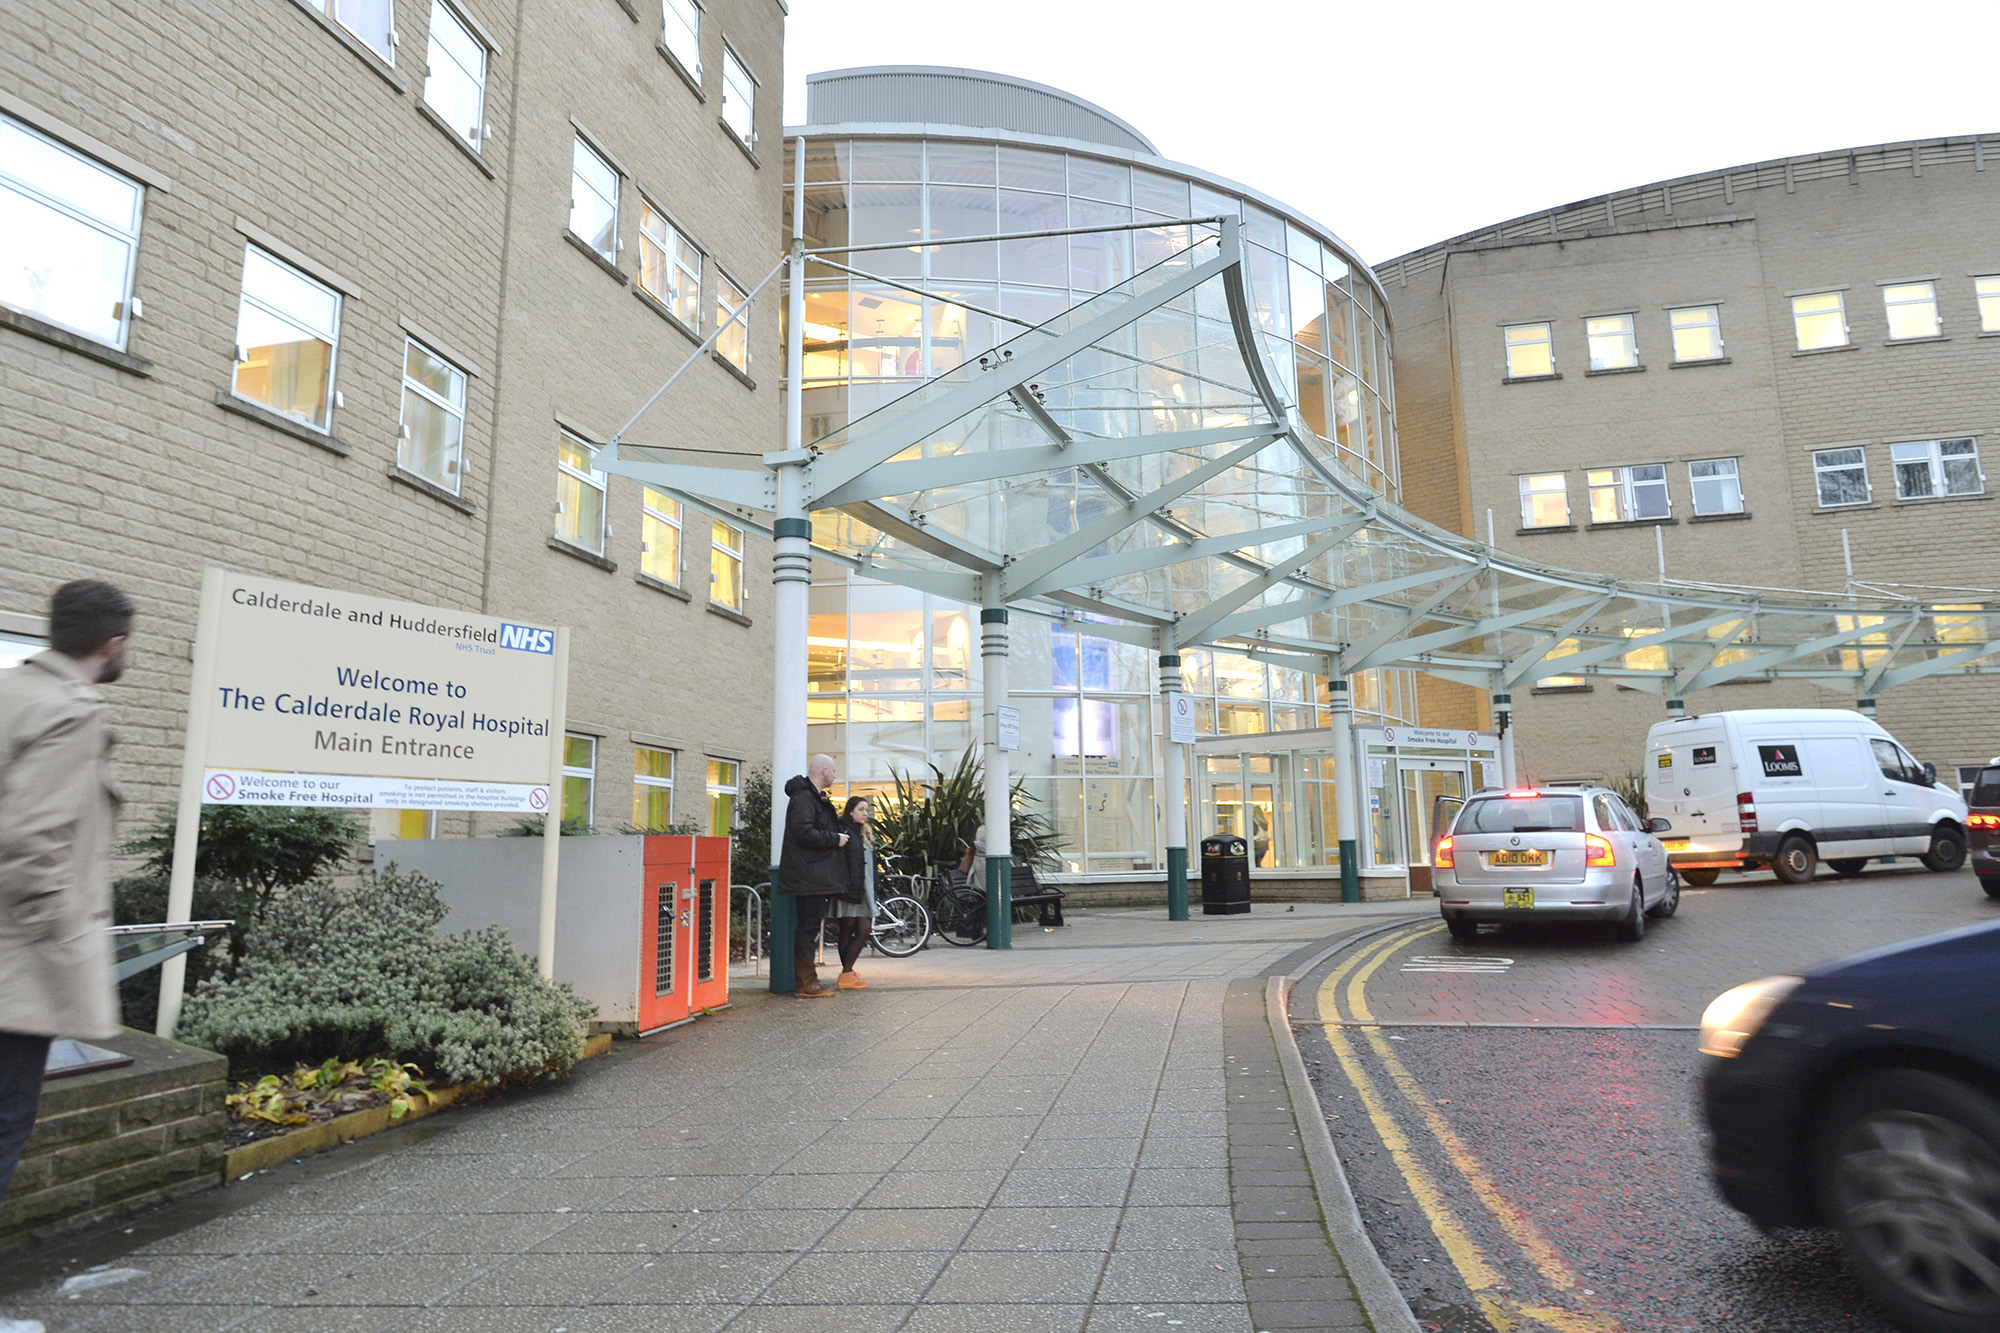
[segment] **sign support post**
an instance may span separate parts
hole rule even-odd
[[[556,629],[554,686],[552,700],[550,748],[550,782],[542,855],[537,963],[540,976],[553,982],[560,841],[564,801],[564,764],[568,650],[570,631],[566,626]]]
[[[208,700],[213,696],[215,676],[215,648],[224,577],[221,570],[211,567],[204,571],[195,633],[192,677],[166,914],[167,922],[183,922],[193,919],[192,897],[202,805],[209,718]],[[187,958],[181,953],[163,963],[155,1034],[169,1039],[176,1028],[184,995]]]

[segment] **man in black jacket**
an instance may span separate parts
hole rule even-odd
[[[796,981],[795,996],[815,998],[834,995],[834,988],[823,986],[818,979],[815,960],[829,898],[843,893],[847,886],[846,860],[839,854],[849,836],[839,831],[837,814],[826,792],[835,779],[835,761],[823,753],[810,758],[807,774],[790,778],[783,788],[788,799],[776,892],[796,898],[797,924],[794,941]]]

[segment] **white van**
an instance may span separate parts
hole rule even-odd
[[[1692,715],[1655,724],[1649,732],[1643,778],[1647,816],[1669,823],[1659,835],[1680,878],[1697,887],[1712,884],[1722,869],[1768,868],[1788,884],[1811,881],[1821,858],[1842,877],[1859,875],[1870,857],[1913,854],[1934,871],[1956,870],[1966,858],[1966,802],[1956,791],[1938,783],[1933,765],[1916,763],[1888,731],[1858,712],[1827,709],[1766,709]]]

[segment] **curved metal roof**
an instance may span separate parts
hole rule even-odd
[[[1012,76],[962,68],[925,66],[874,66],[820,72],[807,76],[807,119],[815,124],[843,122],[897,122],[911,124],[955,124],[1089,141],[1157,156],[1159,151],[1145,135],[1117,115],[1069,92]]]

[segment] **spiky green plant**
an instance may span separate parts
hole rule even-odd
[[[956,866],[984,819],[984,768],[977,747],[968,747],[949,774],[932,763],[928,780],[891,769],[895,789],[877,799],[873,825],[878,846],[898,857],[903,869],[919,873],[940,860]],[[1058,842],[1054,823],[1018,778],[1011,788],[1011,853],[1043,872],[1056,869]]]

